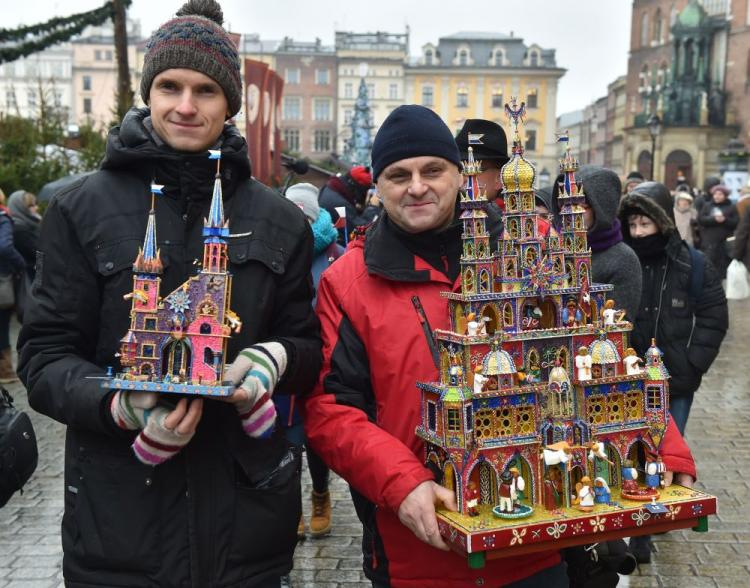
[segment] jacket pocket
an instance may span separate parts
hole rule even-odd
[[[234,528],[229,557],[227,563],[228,567],[245,564],[249,561],[276,560],[287,557],[291,561],[297,539],[296,532],[301,513],[301,456],[298,452],[290,448],[283,456],[278,465],[251,486],[246,478],[238,476],[234,520]]]
[[[231,264],[236,265],[240,265],[252,261],[259,262],[265,266],[273,273],[279,275],[283,274],[285,270],[285,263],[284,252],[282,248],[272,246],[261,239],[245,238],[231,241],[228,246],[228,256]]]
[[[138,463],[130,451],[101,453],[80,448],[66,484],[66,504],[62,535],[72,542],[71,551],[83,566],[90,569],[127,570],[131,572],[153,572],[158,569],[161,559],[161,526],[159,516],[159,493],[155,478],[155,469]]]

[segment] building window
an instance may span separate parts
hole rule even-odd
[[[525,149],[529,151],[536,151],[536,130],[526,130],[526,136]]]
[[[351,122],[353,117],[353,113],[351,109],[345,109],[344,112],[344,124],[349,125]]]
[[[461,432],[461,422],[459,410],[455,409],[447,409],[447,428],[449,432]]]
[[[375,87],[373,83],[369,83],[366,85],[367,89],[368,99],[375,99]]]
[[[662,14],[660,8],[657,8],[655,15],[653,27],[653,40],[654,44],[658,45],[662,43],[662,37],[663,23]]]
[[[344,98],[353,98],[353,84],[350,82],[346,82],[344,85]]]
[[[648,410],[661,410],[661,387],[652,385],[646,387],[646,405]]]
[[[37,104],[37,95],[35,90],[27,90],[27,104],[29,108],[36,108]]]
[[[429,431],[434,432],[436,431],[437,423],[437,414],[436,403],[428,401],[427,404],[427,427]]]
[[[292,152],[300,152],[300,134],[298,129],[284,129],[283,134],[283,139],[286,146],[286,150]]]
[[[95,60],[97,61],[101,61],[102,59],[102,51],[100,50],[95,50]]]
[[[156,329],[157,322],[156,318],[146,318],[144,324],[144,330],[151,331],[155,331]]]
[[[315,83],[318,85],[328,85],[330,82],[330,74],[328,69],[316,69],[315,74]]]
[[[91,80],[91,76],[85,75],[84,75],[82,79],[83,89],[85,91],[90,91],[92,88]]]
[[[648,46],[649,36],[649,30],[648,13],[644,12],[641,17],[640,39],[641,43],[640,44],[642,48]]]
[[[205,322],[200,325],[200,334],[211,334],[211,324],[209,323],[205,323]]]
[[[531,51],[529,58],[529,63],[530,67],[539,67],[539,52],[537,51]]]
[[[458,65],[461,66],[467,66],[469,63],[469,51],[466,49],[460,49],[458,52]]]
[[[435,53],[433,49],[427,49],[425,52],[425,64],[428,65],[434,65],[435,63]]]
[[[54,106],[58,108],[62,106],[62,93],[63,92],[55,90],[53,94],[53,102]]]
[[[300,68],[285,68],[285,83],[291,85],[300,83]]]
[[[328,130],[314,130],[314,141],[313,150],[316,152],[329,152],[331,149],[331,132]]]
[[[600,395],[593,395],[589,397],[587,405],[587,414],[590,425],[602,425],[606,424],[606,414],[604,397]]]
[[[532,89],[528,92],[526,104],[527,108],[538,108],[538,97],[536,89]]]
[[[458,88],[457,95],[457,107],[468,107],[468,89],[462,86]]]
[[[84,114],[91,114],[92,112],[92,105],[91,98],[84,98],[83,101],[83,110]]]
[[[15,92],[14,90],[7,90],[6,93],[6,106],[9,108],[16,108],[17,104]]]
[[[503,95],[500,89],[496,88],[492,90],[491,99],[491,108],[503,108],[504,104],[503,103]]]
[[[142,357],[154,357],[154,353],[155,347],[153,344],[143,344],[141,353]]]
[[[389,84],[389,99],[398,99],[398,84],[392,83],[393,84]]]
[[[422,86],[422,98],[421,102],[423,106],[428,107],[434,107],[434,89],[431,85]]]
[[[332,111],[330,99],[323,99],[317,98],[313,100],[313,119],[316,121],[328,121],[332,120]]]
[[[283,104],[283,119],[288,120],[302,120],[301,98],[297,97],[285,97]]]

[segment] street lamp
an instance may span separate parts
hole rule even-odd
[[[661,134],[662,122],[660,118],[657,114],[653,114],[647,121],[648,130],[651,137],[651,168],[650,179],[654,182],[655,149],[656,139]]]

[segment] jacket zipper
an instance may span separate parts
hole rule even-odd
[[[656,340],[657,338],[657,334],[659,321],[662,309],[663,293],[665,289],[666,279],[669,268],[669,257],[667,257],[659,293],[659,303],[654,328],[653,339]]]

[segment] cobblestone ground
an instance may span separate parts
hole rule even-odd
[[[694,404],[686,435],[698,464],[700,479],[697,485],[719,496],[719,514],[709,518],[709,533],[681,531],[655,537],[656,552],[650,563],[621,581],[620,586],[671,588],[742,588],[750,586],[750,512],[742,506],[750,502],[750,484],[744,476],[744,466],[750,462],[750,434],[747,425],[750,408],[750,352],[750,301],[730,302],[731,326],[720,355],[704,382]],[[0,588],[62,588],[59,526],[62,513],[63,426],[39,415],[32,414],[40,444],[40,464],[23,495],[16,495],[0,513]],[[331,535],[321,539],[307,539],[298,545],[292,579],[294,588],[368,588],[361,570],[360,531],[346,485],[336,477],[332,484],[334,523]],[[20,384],[9,387],[22,408],[26,406],[25,394]],[[309,516],[309,476],[304,476],[305,514]]]

